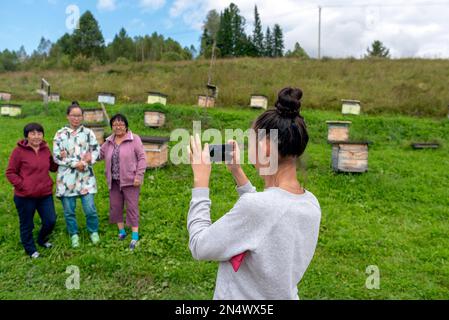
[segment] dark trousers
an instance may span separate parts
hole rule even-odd
[[[14,196],[14,201],[19,215],[20,227],[20,234],[21,242],[27,254],[30,255],[37,251],[35,245],[33,236],[34,222],[34,216],[36,209],[41,219],[42,225],[37,240],[38,244],[42,246],[44,243],[48,241],[49,236],[53,230],[56,222],[56,216],[53,199],[52,195],[40,198],[31,198]]]

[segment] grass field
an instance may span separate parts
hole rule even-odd
[[[414,117],[385,115],[365,115],[357,117],[343,117],[338,112],[308,109],[306,103],[304,113],[312,139],[302,160],[304,170],[299,170],[298,177],[319,200],[322,208],[322,218],[318,245],[314,258],[299,287],[301,299],[449,299],[449,119],[419,119]],[[101,244],[96,248],[90,244],[78,201],[78,219],[83,229],[81,249],[71,249],[59,200],[55,199],[58,220],[53,239],[54,249],[42,252],[42,259],[33,262],[24,252],[19,241],[18,217],[12,200],[12,188],[3,175],[0,190],[0,299],[212,299],[217,263],[193,261],[189,251],[186,219],[190,198],[192,176],[190,166],[169,164],[165,169],[147,171],[141,197],[141,241],[135,252],[128,252],[126,244],[116,240],[116,227],[108,224],[108,193],[103,173],[104,163],[95,166],[99,187],[96,203],[100,219]],[[160,130],[145,128],[143,121],[144,104],[108,107],[110,114],[119,111],[128,116],[131,130],[141,135],[168,135],[175,128],[192,129],[192,120],[201,120],[203,128],[246,128],[260,112],[239,107],[208,109],[177,105],[162,107],[167,113],[167,126]],[[334,174],[330,168],[331,148],[326,142],[327,132],[325,120],[352,119],[351,138],[357,140],[370,140],[369,171],[364,174]],[[65,109],[66,103],[50,104],[49,115],[43,115],[41,103],[24,103],[24,119],[0,118],[0,171],[5,172],[9,155],[22,134],[23,125],[34,120],[45,126],[47,142],[51,140],[56,130],[65,124]],[[212,218],[217,219],[232,207],[237,198],[232,177],[222,165],[214,165],[211,182]],[[368,290],[365,286],[368,265],[377,265],[380,271],[380,290]],[[66,290],[67,266],[79,266],[81,281],[79,290]],[[436,150],[412,150],[410,142],[438,140],[443,146]],[[260,191],[264,187],[252,166],[244,166],[245,171]],[[82,106],[97,106],[91,103]]]
[[[218,59],[212,73],[214,83],[219,87],[219,95],[217,103],[221,106],[248,106],[251,93],[264,94],[268,96],[270,105],[274,104],[279,89],[287,85],[299,86],[305,93],[303,99],[308,108],[337,111],[341,109],[341,99],[356,99],[362,102],[363,111],[369,114],[396,114],[438,117],[446,116],[449,102],[449,92],[447,88],[447,75],[449,71],[449,60],[401,59],[362,60],[350,59],[331,59],[313,60],[256,58]],[[16,99],[33,101],[39,98],[34,91],[39,88],[41,77],[45,78],[51,83],[53,92],[59,92],[64,100],[96,101],[97,92],[115,92],[119,103],[138,103],[146,101],[146,91],[159,91],[169,95],[168,101],[172,104],[197,104],[197,94],[205,94],[205,85],[208,79],[209,61],[205,60],[178,62],[162,62],[132,63],[128,65],[120,65],[112,64],[96,67],[90,72],[80,72],[69,70],[33,70],[10,73],[0,73],[1,90],[11,91]]]

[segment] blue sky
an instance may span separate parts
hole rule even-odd
[[[18,0],[8,1],[4,0],[1,7],[0,30],[0,51],[6,48],[16,50],[23,44],[29,54],[36,48],[42,35],[54,42],[67,31],[66,24],[66,8],[70,5],[77,5],[82,13],[90,9],[99,22],[106,41],[110,41],[123,25],[131,36],[149,34],[155,31],[178,41],[184,46],[194,45],[198,48],[202,24],[209,10],[214,9],[221,11],[232,2],[236,3],[247,22],[246,29],[247,33],[252,33],[254,5],[258,7],[264,30],[278,22],[283,29],[286,49],[292,49],[297,41],[313,57],[317,57],[318,13],[318,5],[322,6],[322,19],[321,52],[322,56],[342,57],[363,57],[367,49],[374,40],[380,40],[388,47],[393,58],[406,57],[449,58],[449,20],[446,15],[449,10],[449,0],[392,0],[387,2],[383,0],[184,0]]]
[[[180,42],[182,46],[198,45],[201,32],[197,26],[187,24],[179,17],[169,16],[174,1],[154,0],[147,1],[131,0],[110,1],[84,0],[78,1],[68,0],[17,0],[13,1],[2,1],[0,25],[0,50],[8,49],[18,50],[23,44],[28,54],[37,48],[41,35],[54,42],[66,32],[71,32],[66,26],[66,19],[70,16],[65,13],[68,5],[75,5],[79,7],[81,14],[89,9],[98,21],[106,41],[111,41],[121,27],[125,27],[131,36],[149,34],[155,31],[171,37]]]

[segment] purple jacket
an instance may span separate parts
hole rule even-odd
[[[146,162],[146,158],[142,142],[139,136],[134,134],[129,129],[125,139],[120,146],[120,187],[132,186],[136,177],[143,183],[144,174],[147,166]],[[114,142],[115,136],[114,134],[107,138],[100,151],[100,160],[105,160],[105,174],[109,189],[111,189],[112,183],[112,155],[114,148]]]

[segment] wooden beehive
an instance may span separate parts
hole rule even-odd
[[[342,99],[342,114],[348,114],[359,115],[361,110],[360,101],[356,100],[350,100]]]
[[[96,139],[99,145],[101,145],[104,143],[105,139],[105,126],[100,124],[85,124],[84,126],[90,129],[94,132]]]
[[[98,93],[98,102],[101,103],[112,105],[116,104],[115,103],[115,95],[112,93],[105,92],[102,92]]]
[[[266,110],[268,106],[268,97],[264,95],[254,94],[252,96],[251,94],[250,106],[251,108],[264,109]]]
[[[150,127],[156,128],[161,127],[165,124],[165,120],[166,118],[165,113],[164,113],[160,111],[145,111],[144,118],[145,126]]]
[[[1,116],[9,116],[9,105],[1,105]]]
[[[5,116],[16,117],[20,116],[22,112],[22,107],[21,105],[13,104],[8,104],[6,105],[2,105],[1,108],[1,115]]]
[[[102,109],[100,108],[94,108],[90,109],[83,109],[84,113],[84,121],[87,123],[95,123],[104,122],[104,113]]]
[[[12,96],[11,93],[3,91],[1,92],[0,93],[0,101],[10,101]]]
[[[166,105],[168,96],[164,94],[157,92],[148,92],[148,96],[147,103],[150,104],[159,103],[165,105]]]
[[[57,93],[51,93],[48,97],[48,101],[51,102],[59,102],[60,100],[60,95]]]
[[[349,127],[351,123],[351,121],[326,121],[326,122],[328,126],[328,142],[333,143],[331,142],[336,142],[340,141],[341,142],[348,141],[349,139]]]
[[[368,142],[337,142],[332,144],[332,167],[334,171],[339,172],[351,172],[360,173],[368,171]]]
[[[164,167],[168,161],[168,144],[169,138],[163,137],[143,136],[145,137],[141,137],[142,142],[144,146],[145,154],[146,152],[147,169]]]
[[[215,106],[215,99],[213,96],[199,95],[198,98],[198,106],[203,107],[210,108]]]

